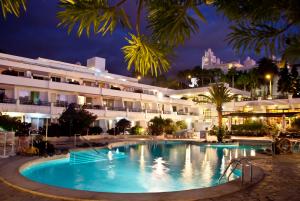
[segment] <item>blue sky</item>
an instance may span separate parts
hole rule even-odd
[[[19,18],[10,15],[6,20],[0,18],[0,50],[10,54],[32,58],[42,57],[57,60],[74,63],[78,61],[85,65],[86,59],[97,56],[106,58],[108,70],[113,73],[128,75],[122,53],[120,48],[126,44],[124,37],[129,31],[119,28],[111,35],[103,37],[100,35],[92,35],[88,38],[84,35],[79,38],[74,31],[68,36],[66,29],[61,27],[57,28],[58,20],[55,15],[59,8],[57,6],[57,0],[30,0],[26,13]],[[224,41],[229,30],[229,25],[228,21],[211,7],[202,7],[200,8],[208,22],[199,22],[200,31],[191,37],[185,44],[176,49],[176,57],[172,62],[171,75],[177,71],[187,69],[201,64],[201,58],[207,48],[212,48],[216,55],[224,61],[229,61],[239,59],[243,60],[248,55],[236,55],[230,46]],[[134,14],[133,5],[127,5],[127,8]],[[257,56],[251,54],[249,55],[257,59]]]

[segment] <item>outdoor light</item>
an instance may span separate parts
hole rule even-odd
[[[272,99],[272,79],[270,78],[272,78],[271,74],[266,74],[265,78],[268,80],[269,80],[269,93],[270,91],[268,99]]]
[[[265,78],[268,80],[272,79],[271,78],[271,75],[270,74],[266,74]]]
[[[137,79],[140,80],[141,80],[141,76],[137,76]]]
[[[188,78],[191,79],[191,75],[188,75]]]

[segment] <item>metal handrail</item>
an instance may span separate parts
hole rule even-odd
[[[250,182],[252,182],[253,173],[252,169],[252,165],[251,161],[247,158],[238,158],[240,159],[235,159],[231,160],[231,161],[227,166],[221,177],[219,179],[219,184],[227,172],[228,170],[231,166],[231,165],[235,164],[234,168],[232,169],[227,178],[228,182],[230,178],[230,177],[236,169],[239,166],[237,165],[241,165],[242,167],[242,175],[241,180],[243,185],[244,181],[244,165],[249,165],[250,167]]]

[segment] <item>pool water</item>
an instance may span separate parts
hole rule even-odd
[[[21,174],[31,180],[42,183],[59,187],[81,190],[100,192],[129,193],[156,192],[164,192],[177,191],[215,186],[219,184],[219,179],[224,171],[229,160],[243,156],[254,156],[256,151],[260,147],[240,146],[232,146],[198,145],[182,142],[170,142],[151,142],[115,148],[111,150],[107,149],[88,150],[75,152],[70,152],[70,157],[62,159],[52,160],[30,166],[22,170]],[[230,179],[235,179],[239,177],[240,173],[237,169],[232,175]],[[222,182],[226,182],[225,178]]]

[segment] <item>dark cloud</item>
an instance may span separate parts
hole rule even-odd
[[[113,34],[102,37],[99,35],[89,37],[83,36],[78,38],[74,32],[68,36],[66,29],[57,27],[58,21],[56,17],[56,13],[59,8],[57,6],[57,0],[30,0],[28,7],[27,12],[19,18],[10,15],[6,20],[0,18],[0,50],[7,53],[32,58],[41,57],[73,63],[79,61],[84,64],[88,58],[95,56],[104,57],[107,61],[108,71],[115,73],[128,74],[123,58],[120,48],[127,43],[124,39],[128,31],[126,30],[117,29]],[[172,72],[192,67],[201,64],[201,58],[207,48],[212,48],[218,57],[225,61],[233,60],[238,58],[224,40],[228,31],[228,23],[226,19],[216,13],[213,8],[204,7],[202,10],[207,19],[207,23],[199,22],[200,28],[200,32],[194,35],[184,46],[177,48],[176,53],[177,57],[173,61]],[[132,4],[125,5],[134,13]]]

